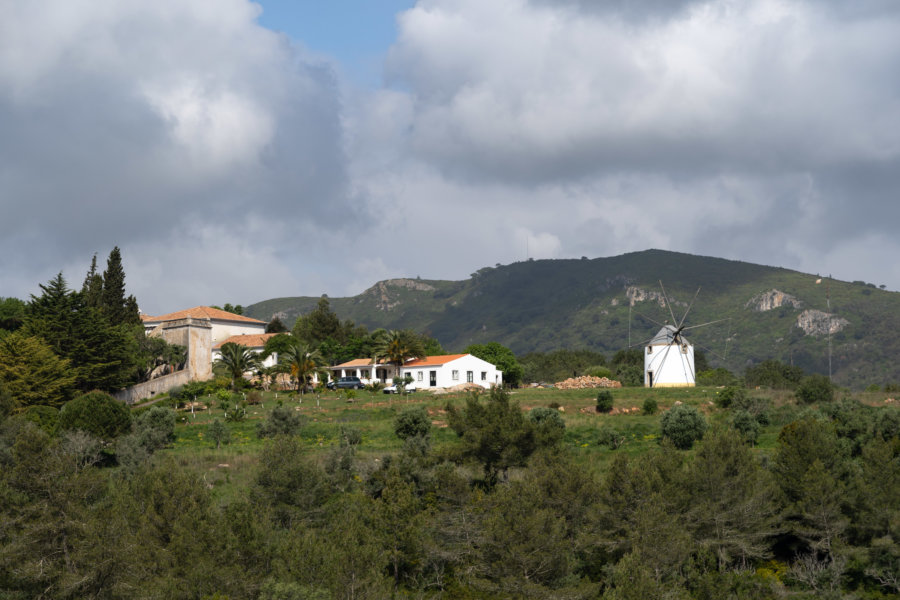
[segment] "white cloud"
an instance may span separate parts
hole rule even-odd
[[[246,0],[12,0],[0,5],[0,295],[26,295],[62,268],[73,285],[79,284],[94,251],[103,258],[116,243],[123,249],[130,289],[152,313],[208,302],[249,303],[273,296],[357,293],[385,277],[461,278],[486,265],[516,261],[534,257],[600,256],[658,247],[871,279],[900,289],[900,272],[855,276],[900,249],[892,228],[900,219],[896,190],[900,185],[900,11],[882,0],[849,3],[802,0],[603,0],[424,0],[398,17],[398,37],[385,66],[388,88],[359,91],[340,79],[340,66],[255,23],[260,7]]]

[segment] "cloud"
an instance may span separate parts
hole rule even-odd
[[[874,0],[857,4],[787,0],[653,2],[594,2],[535,0],[446,0],[423,2],[400,16],[398,39],[387,62],[388,81],[412,99],[406,138],[410,155],[450,182],[503,204],[482,203],[510,220],[554,223],[550,231],[560,239],[560,255],[595,254],[655,246],[797,267],[825,260],[827,248],[845,244],[861,252],[875,236],[885,241],[900,216],[900,207],[890,199],[900,184],[900,82],[891,74],[900,71],[900,12],[893,3]],[[497,186],[521,191],[508,202],[482,191]],[[601,228],[603,240],[590,240],[593,227]]]
[[[258,6],[242,0],[161,0],[156,2],[61,0],[41,3],[6,3],[0,23],[0,165],[0,268],[18,281],[31,274],[34,288],[74,256],[85,265],[67,276],[78,283],[94,251],[103,256],[116,244],[139,262],[151,263],[150,255],[170,256],[176,248],[180,270],[195,265],[194,282],[217,272],[198,269],[212,257],[246,246],[244,256],[254,256],[253,243],[273,243],[285,255],[299,248],[296,232],[315,224],[336,228],[359,228],[366,209],[350,190],[341,119],[341,93],[331,67],[283,37],[257,25]],[[250,276],[208,282],[220,291],[203,297],[223,302],[256,281]],[[144,289],[150,303],[163,304],[168,285],[166,275]],[[261,237],[249,239],[248,221],[264,221]],[[269,239],[266,231],[293,231],[277,240]]]
[[[790,267],[900,287],[900,273],[871,266],[900,251],[893,227],[900,219],[896,191],[900,186],[900,8],[892,1],[730,0],[604,0],[423,0],[397,17],[397,38],[387,55],[382,89],[359,89],[341,78],[341,65],[257,24],[260,7],[246,0],[15,0],[0,7],[0,293],[25,297],[61,269],[77,287],[95,251],[103,259],[114,244],[122,247],[129,287],[148,312],[164,312],[202,303],[248,303],[275,296],[356,293],[385,277],[463,278],[482,266],[534,258],[603,256],[655,247]]]

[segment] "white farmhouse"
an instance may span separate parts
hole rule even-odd
[[[644,350],[644,387],[695,387],[694,348],[680,333],[680,330],[671,325],[666,325],[649,341]]]
[[[435,388],[447,388],[461,384],[470,383],[488,389],[496,385],[502,385],[502,372],[492,364],[470,354],[455,354],[451,355],[428,356],[424,358],[407,361],[400,369],[400,377],[409,375],[418,389]],[[389,384],[397,374],[397,367],[383,362],[374,363],[372,359],[355,359],[330,368],[336,377],[357,376],[366,384],[376,381]]]

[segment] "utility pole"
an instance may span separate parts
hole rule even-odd
[[[830,282],[831,276],[830,274],[827,280],[826,278],[826,305],[828,314],[827,318],[828,336],[828,375],[830,382],[832,378],[832,336],[831,332],[832,326],[830,302]]]

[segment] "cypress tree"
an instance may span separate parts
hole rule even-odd
[[[92,258],[91,266],[85,278],[82,289],[85,299],[86,304],[92,307],[99,308],[102,302],[103,286],[103,278],[97,270],[97,257],[95,252]]]
[[[102,293],[100,306],[112,325],[127,324],[140,324],[140,319],[137,310],[137,304],[133,297],[125,297],[125,273],[122,264],[121,253],[117,245],[110,253],[107,262],[107,268],[102,277]]]

